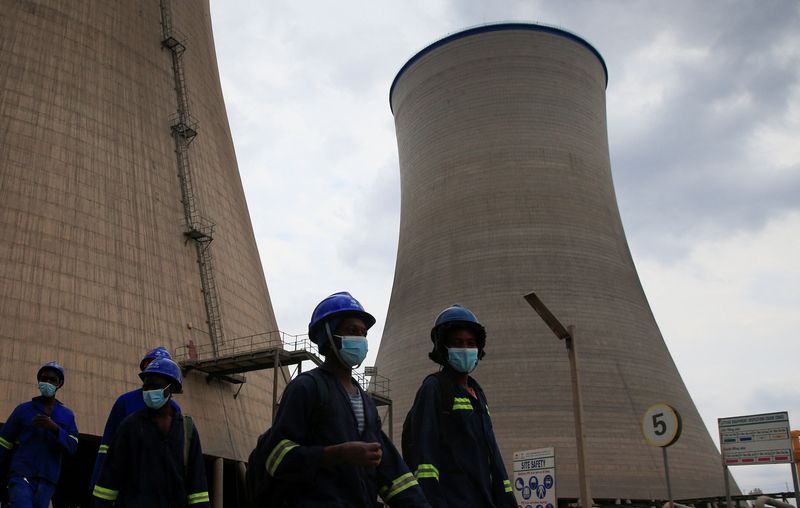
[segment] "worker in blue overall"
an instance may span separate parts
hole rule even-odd
[[[143,382],[142,394],[146,407],[125,418],[119,426],[108,450],[107,455],[93,491],[94,507],[139,507],[158,508],[177,507],[210,508],[209,496],[200,440],[199,436],[190,418],[182,415],[179,409],[168,403],[174,393],[181,393],[183,381],[180,367],[169,358],[161,358],[151,362],[139,375]]]
[[[309,336],[326,358],[322,366],[300,375],[288,384],[283,394],[275,420],[265,445],[268,452],[266,463],[267,474],[282,485],[283,498],[270,500],[272,506],[305,507],[340,507],[363,508],[379,506],[378,495],[391,507],[429,507],[417,482],[406,466],[397,450],[381,429],[381,423],[373,401],[352,377],[352,369],[363,362],[367,353],[367,330],[375,324],[375,318],[364,310],[363,306],[346,291],[326,297],[313,311],[309,326]]]
[[[141,387],[118,396],[107,419],[90,481],[90,491],[93,490],[100,472],[111,442],[121,422],[129,415],[146,407]],[[162,345],[147,352],[140,362],[140,373],[153,361],[162,358],[171,359],[171,355]],[[179,405],[171,398],[169,402],[176,410],[180,411]]]
[[[433,508],[453,507],[466,508],[516,508],[517,506],[493,430],[486,397],[478,383],[470,375],[484,354],[486,331],[473,313],[463,306],[455,304],[441,312],[436,319],[430,335],[435,347],[428,357],[442,366],[440,372],[427,376],[418,391],[413,405],[404,422],[402,441],[403,456],[423,489]]]
[[[65,453],[72,455],[77,451],[79,436],[73,412],[55,398],[56,393],[64,384],[64,368],[56,362],[49,362],[42,366],[37,373],[38,388],[41,395],[17,406],[0,430],[0,461],[8,454],[12,453],[8,485],[10,506],[17,508],[47,508],[54,493],[60,474],[62,458]]]

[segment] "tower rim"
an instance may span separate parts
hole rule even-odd
[[[540,23],[520,22],[502,22],[498,23],[492,23],[475,26],[456,32],[435,41],[417,52],[400,68],[392,82],[389,92],[389,103],[390,109],[393,113],[392,100],[393,92],[399,80],[406,71],[425,55],[440,47],[460,39],[485,33],[513,30],[524,30],[542,32],[560,36],[578,43],[586,48],[597,57],[603,69],[606,80],[606,88],[608,83],[608,70],[605,62],[599,51],[591,44],[583,38],[574,33],[564,29]]]

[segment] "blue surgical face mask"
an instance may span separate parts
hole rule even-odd
[[[368,345],[366,337],[360,336],[337,336],[341,338],[341,348],[338,353],[343,363],[348,366],[353,367],[359,366],[365,360],[368,350]]]
[[[55,385],[45,382],[39,382],[38,387],[41,395],[47,398],[51,398],[55,395],[57,388]]]
[[[478,348],[448,348],[448,362],[451,367],[458,372],[466,374],[472,372],[477,365],[478,359]]]
[[[160,389],[143,391],[143,397],[145,404],[147,407],[155,410],[159,409],[165,405],[169,398],[165,394],[166,388],[163,389]]]

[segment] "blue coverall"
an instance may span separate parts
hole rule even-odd
[[[22,403],[16,407],[0,431],[0,462],[9,453],[13,453],[9,469],[9,495],[10,505],[14,507],[47,508],[58,482],[63,454],[67,453],[71,455],[77,451],[79,436],[74,416],[71,410],[56,400],[50,416],[51,420],[59,426],[58,434],[46,429],[37,428],[32,425],[33,416],[48,414],[42,402],[43,397],[35,397],[29,402]]]
[[[433,508],[457,507],[462,508],[517,508],[516,502],[493,431],[486,397],[477,382],[470,377],[467,384],[475,391],[477,399],[455,382],[453,386],[454,399],[447,415],[441,412],[440,381],[436,375],[429,375],[423,382],[418,392],[404,428],[403,443],[403,457],[417,478]]]
[[[176,409],[168,434],[164,435],[152,417],[152,409],[143,409],[125,418],[118,428],[110,446],[104,463],[93,492],[94,507],[114,506],[118,508],[144,507],[153,508],[174,508],[179,507],[210,508],[209,496],[200,440],[197,432],[194,428],[189,443],[188,459],[184,463],[184,418]]]
[[[118,397],[113,406],[106,422],[92,474],[90,482],[90,490],[94,488],[101,470],[110,445],[117,430],[122,421],[129,415],[146,408],[143,397],[141,388],[128,392]],[[176,411],[180,411],[180,406],[171,398],[169,402]]]
[[[323,368],[317,368],[293,379],[285,389],[266,448],[270,451],[266,461],[267,472],[277,480],[288,483],[288,507],[335,507],[364,508],[378,506],[378,495],[392,507],[429,507],[417,482],[388,438],[381,430],[381,424],[374,402],[359,386],[365,413],[364,431],[359,435],[356,420],[348,394],[335,376]],[[382,459],[378,467],[362,467],[341,463],[328,468],[320,465],[324,447],[351,441],[380,443],[382,450]],[[325,383],[327,400],[322,401],[317,382]],[[321,410],[323,415],[314,415]]]

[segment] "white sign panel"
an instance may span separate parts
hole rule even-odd
[[[718,419],[720,443],[725,464],[730,465],[740,465],[790,463],[792,456],[789,418],[787,412],[770,413]]]
[[[533,450],[514,452],[513,465],[512,486],[519,508],[554,508],[558,507],[556,491],[555,455],[552,447]]]

